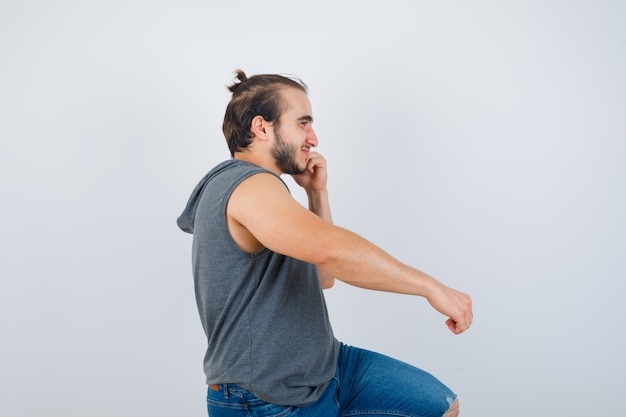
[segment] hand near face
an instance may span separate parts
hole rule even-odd
[[[326,190],[327,180],[327,167],[325,158],[317,152],[311,152],[307,161],[306,167],[303,173],[292,176],[297,184],[302,187],[308,192],[318,192]]]

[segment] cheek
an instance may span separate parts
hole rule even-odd
[[[288,133],[291,135],[287,136],[292,140],[290,141],[293,146],[297,146],[299,147],[302,142],[306,139],[307,135],[306,131],[303,130],[305,129],[295,129]]]

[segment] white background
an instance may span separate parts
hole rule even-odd
[[[190,261],[191,237],[177,229],[175,221],[195,183],[215,164],[229,157],[220,127],[234,70],[295,74],[309,84],[321,152],[327,157],[335,222],[366,237],[400,259],[473,296],[476,322],[467,333],[455,337],[444,327],[444,319],[421,298],[370,292],[340,284],[326,293],[336,335],[344,342],[384,352],[431,371],[460,394],[462,416],[626,416],[624,318],[626,219],[626,5],[620,1],[313,1],[54,1],[4,0],[0,5],[0,327],[0,416],[205,416],[204,340],[194,301]]]

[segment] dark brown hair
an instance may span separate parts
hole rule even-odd
[[[232,157],[235,152],[244,150],[249,146],[254,136],[251,131],[251,123],[253,118],[259,115],[269,122],[279,124],[280,116],[284,109],[285,104],[280,96],[280,88],[290,87],[295,88],[307,93],[307,86],[301,80],[276,74],[265,74],[255,75],[248,78],[242,70],[238,69],[235,74],[238,81],[227,87],[232,94],[232,98],[227,106],[222,127]]]

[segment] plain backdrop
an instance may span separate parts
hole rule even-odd
[[[320,151],[327,158],[334,222],[369,239],[398,258],[473,296],[475,318],[473,328],[458,337],[448,331],[441,316],[422,298],[371,292],[340,284],[325,293],[337,338],[347,343],[384,352],[432,372],[460,394],[462,416],[626,416],[624,340],[626,240],[626,4],[621,1],[295,1],[151,0],[70,1],[3,0],[0,4],[0,383],[2,416],[206,416],[203,359],[205,342],[195,306],[190,261],[191,238],[174,224],[197,180],[229,155],[220,128],[234,71],[294,74],[309,84]],[[287,177],[294,196],[304,203],[303,195]]]

